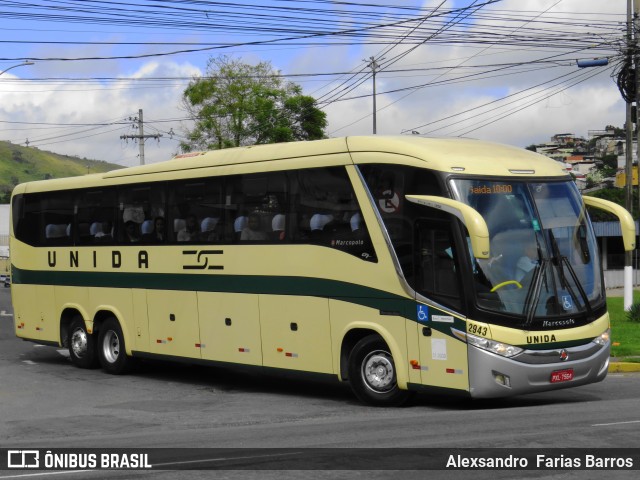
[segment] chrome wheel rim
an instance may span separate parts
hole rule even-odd
[[[394,388],[395,384],[395,373],[391,355],[387,352],[383,351],[375,351],[368,354],[364,359],[362,363],[362,378],[366,386],[374,392],[379,393],[387,392]]]
[[[73,353],[77,358],[81,358],[85,356],[87,352],[87,334],[82,328],[78,328],[73,331],[71,338],[71,348]]]
[[[110,330],[105,333],[103,344],[103,350],[104,358],[110,363],[115,363],[118,359],[120,355],[120,343],[118,335],[114,331]]]

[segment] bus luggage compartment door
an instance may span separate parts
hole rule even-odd
[[[198,305],[202,359],[251,365],[262,365],[262,355],[260,329],[260,318],[258,306],[258,295],[249,293],[198,292]]]
[[[279,295],[260,295],[260,314],[264,362],[264,366],[322,373],[333,373],[329,312],[329,300],[325,298]]]

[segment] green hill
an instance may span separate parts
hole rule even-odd
[[[124,167],[109,163],[103,161],[83,159],[76,157],[67,156],[32,148],[17,145],[4,141],[0,141],[0,204],[8,204],[13,186],[27,181],[76,176],[92,173],[104,172]]]

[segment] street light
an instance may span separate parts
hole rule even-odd
[[[18,64],[12,66],[0,72],[0,76],[6,72],[14,68],[16,68],[22,66],[34,65],[34,62],[30,61],[25,61],[25,62]]]

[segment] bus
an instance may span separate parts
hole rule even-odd
[[[10,287],[10,261],[9,248],[6,246],[0,246],[0,282],[6,287]]]
[[[195,364],[254,367],[260,373],[316,374],[348,383],[359,400],[377,406],[399,406],[415,391],[494,398],[579,386],[605,379],[610,355],[610,329],[600,256],[586,206],[607,210],[619,218],[626,250],[635,248],[636,228],[628,212],[612,202],[582,196],[561,163],[523,149],[468,139],[429,139],[412,136],[358,136],[181,154],[165,162],[79,177],[20,183],[12,193],[10,239],[15,331],[18,337],[41,344],[67,348],[75,367],[100,368],[111,374],[125,374],[138,359],[163,359]]]

